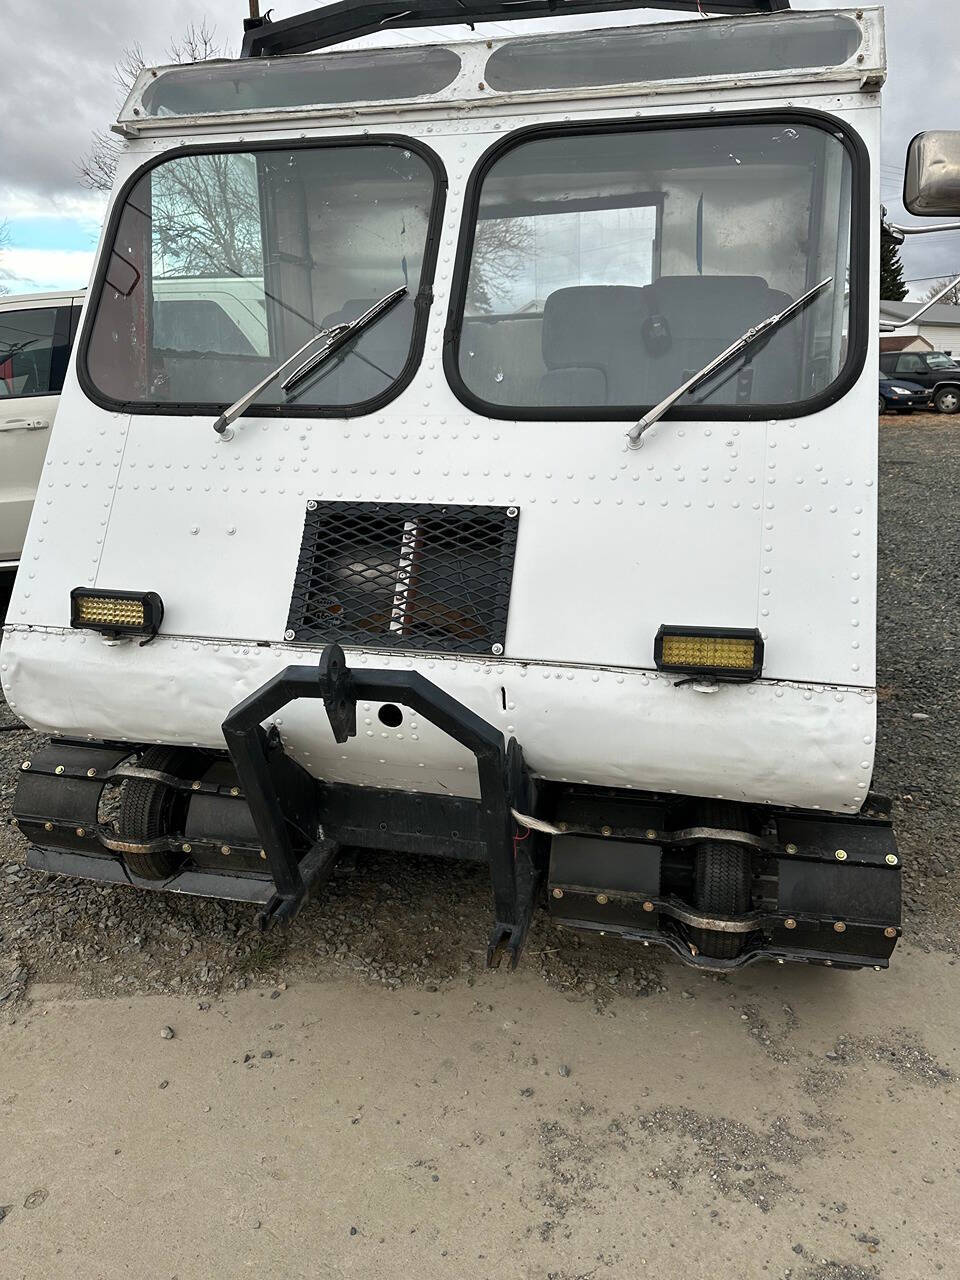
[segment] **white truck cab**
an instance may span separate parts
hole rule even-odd
[[[0,296],[0,570],[17,567],[73,343],[77,330],[83,297],[81,291]]]
[[[377,27],[479,21],[515,12],[488,0],[435,0],[409,9],[345,0],[297,19],[249,21],[242,59],[143,72],[119,118],[125,149],[3,642],[0,676],[11,707],[54,741],[24,764],[15,809],[35,867],[119,883],[259,902],[265,925],[289,919],[321,888],[343,845],[473,858],[489,864],[495,909],[489,956],[519,958],[533,908],[545,903],[561,924],[668,947],[688,963],[723,970],[761,959],[884,968],[900,934],[899,859],[884,800],[874,796],[880,90],[886,73],[882,12],[876,8],[790,13],[785,0],[657,5],[726,16],[652,26],[344,51],[328,47]],[[217,293],[220,315],[178,304]],[[113,818],[100,805],[105,785],[121,787]],[[588,0],[577,11],[624,7],[618,0]]]

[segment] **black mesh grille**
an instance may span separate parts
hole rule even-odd
[[[297,640],[478,653],[489,653],[504,644],[516,542],[518,517],[516,508],[335,502],[320,502],[308,508],[287,627]]]

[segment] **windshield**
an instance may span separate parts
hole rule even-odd
[[[819,282],[832,277],[834,284],[765,341],[683,398],[678,406],[728,407],[729,414],[808,401],[826,390],[840,375],[848,356],[853,163],[837,131],[805,123],[766,120],[656,129],[621,125],[535,137],[510,148],[489,164],[479,188],[474,239],[466,276],[455,368],[468,399],[530,416],[625,416],[658,403],[755,324],[787,308]]]
[[[318,330],[352,322],[392,290],[407,290],[397,305],[338,351],[297,393],[293,407],[279,383],[265,388],[254,411],[344,412],[372,405],[399,389],[421,331],[426,309],[417,307],[431,224],[439,198],[434,170],[419,151],[399,144],[357,144],[188,154],[162,162],[139,179],[126,198],[103,274],[103,282],[86,350],[87,372],[95,390],[110,402],[198,413],[231,404],[297,351]]]
[[[928,366],[935,369],[956,369],[958,366],[956,361],[948,355],[940,353],[931,353],[926,356]]]

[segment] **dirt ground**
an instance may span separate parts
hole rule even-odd
[[[285,937],[259,937],[249,908],[53,880],[25,869],[20,835],[0,825],[0,1277],[4,1280],[262,1277],[319,1280],[392,1277],[540,1280],[696,1280],[716,1274],[738,1280],[925,1280],[960,1277],[960,1047],[960,899],[953,861],[960,821],[956,565],[960,556],[960,431],[950,420],[884,419],[881,555],[881,748],[875,784],[893,797],[906,870],[905,939],[886,974],[761,967],[718,980],[607,939],[574,939],[539,918],[518,974],[485,973],[480,966],[490,906],[481,870],[418,859],[366,858],[346,867]],[[0,823],[8,814],[19,761],[37,739],[0,730]]]

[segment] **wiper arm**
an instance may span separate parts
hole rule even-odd
[[[684,395],[698,387],[712,375],[754,345],[761,337],[774,332],[806,306],[834,281],[832,276],[821,282],[781,312],[769,317],[750,329],[706,366],[686,381],[651,410],[626,433],[630,448],[637,448],[645,431],[661,419]]]
[[[314,334],[290,357],[226,409],[213,424],[213,430],[223,437],[232,422],[248,408],[271,383],[299,361],[305,352],[316,342],[326,336],[329,330],[321,330]]]
[[[282,390],[287,394],[323,364],[350,339],[371,325],[395,306],[408,292],[406,286],[402,286],[381,299],[353,321],[335,326],[318,335],[326,339],[323,347],[294,370],[281,385]]]
[[[226,409],[213,424],[213,430],[223,437],[232,422],[248,408],[272,382],[293,368],[293,372],[281,385],[285,392],[341,347],[349,338],[372,323],[398,302],[407,292],[406,287],[401,287],[385,297],[353,321],[323,329],[315,333],[291,356]],[[316,342],[323,340],[325,345],[314,356],[302,363],[302,357]]]
[[[9,348],[0,349],[0,358],[4,361],[10,359],[26,350],[32,345],[42,340],[39,338],[35,338],[18,343],[14,343]]]

